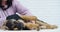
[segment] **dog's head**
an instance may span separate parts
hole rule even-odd
[[[6,22],[5,26],[8,27],[9,30],[19,30],[23,29],[24,25],[23,23],[23,19],[16,14],[12,15],[11,15],[6,18],[7,21]]]

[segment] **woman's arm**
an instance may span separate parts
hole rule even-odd
[[[15,5],[16,3],[16,8],[18,13],[22,15],[32,15],[29,10],[20,4],[20,1],[16,0],[15,3],[16,1]]]
[[[2,17],[1,19],[0,17],[0,29],[2,27],[6,19]]]

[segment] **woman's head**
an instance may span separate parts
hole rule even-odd
[[[3,10],[4,5],[7,5],[7,8],[6,9],[10,7],[12,4],[12,0],[0,0],[0,8],[2,8]]]

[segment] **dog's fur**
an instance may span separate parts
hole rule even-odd
[[[19,16],[19,17],[12,17],[10,18],[10,17],[7,17],[7,20],[3,26],[6,29],[10,30],[11,29],[11,26],[10,29],[9,29],[9,27],[6,26],[7,22],[9,23],[9,21],[11,21],[11,23],[9,25],[11,24],[11,25],[13,29],[12,30],[40,30],[40,29],[54,29],[54,28],[57,28],[57,26],[54,25],[51,25],[47,23],[37,19],[37,17],[34,16],[26,16],[24,15],[24,16]],[[14,21],[11,21],[10,19],[15,19]],[[12,23],[15,23],[15,24],[12,24]],[[21,17],[20,19],[19,17]],[[21,27],[21,25],[23,26]],[[16,19],[16,18],[18,18]],[[18,27],[18,26],[20,26]],[[16,14],[15,14],[16,15]],[[21,21],[22,20],[22,21]],[[17,24],[16,24],[17,23]],[[20,27],[20,28],[19,28]]]
[[[51,25],[47,23],[38,19],[37,19],[37,17],[34,16],[26,16],[24,15],[24,16],[21,16],[22,18],[26,20],[31,20],[31,21],[35,21],[33,23],[38,24],[39,25],[39,29],[54,29],[58,27],[56,25]],[[34,24],[31,24],[31,25],[34,25]],[[28,24],[27,24],[28,25]],[[29,25],[30,25],[30,24]]]

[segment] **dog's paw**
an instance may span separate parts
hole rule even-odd
[[[58,27],[55,25],[47,25],[46,28],[49,29],[56,29]]]

